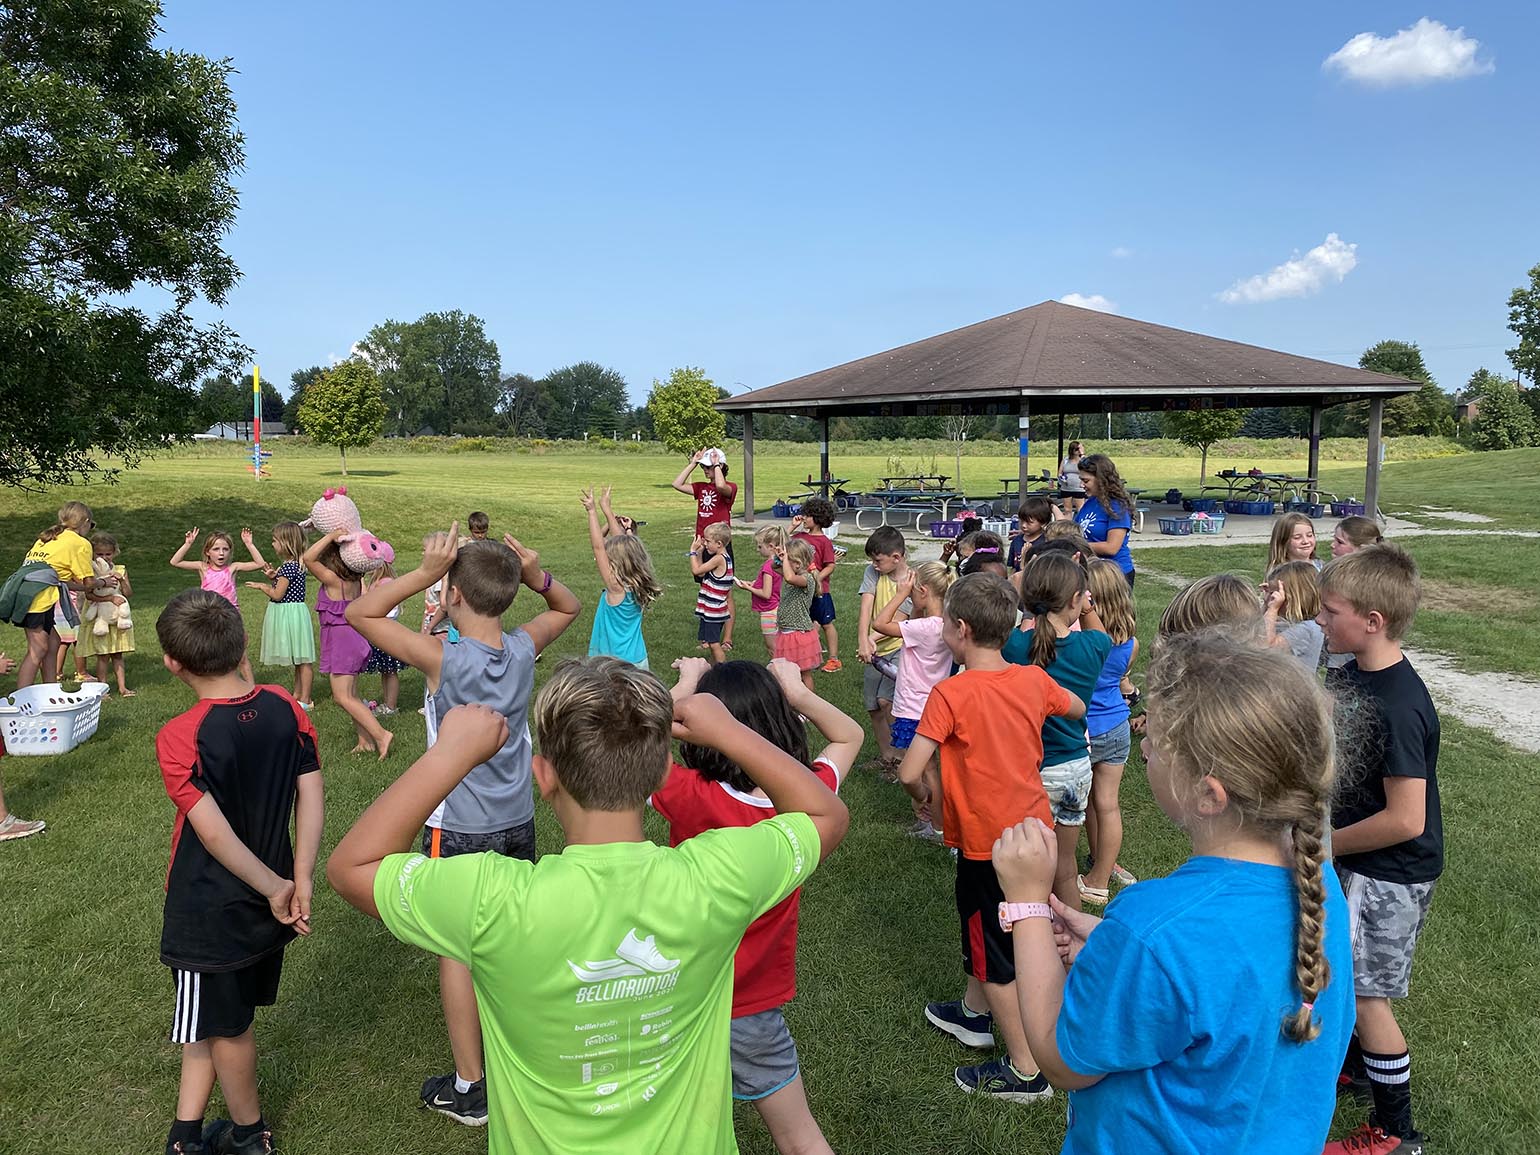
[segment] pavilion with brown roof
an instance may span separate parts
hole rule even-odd
[[[1062,443],[1062,415],[1278,406],[1310,407],[1309,476],[1318,476],[1321,417],[1326,406],[1367,400],[1369,409],[1365,507],[1377,515],[1383,400],[1419,389],[1418,382],[1051,301],[1046,302],[804,376],[721,400],[717,409],[743,414],[745,514],[752,521],[754,506],[753,415],[762,411],[821,419],[820,476],[829,477],[828,420],[833,416],[1017,415],[1020,491],[1026,493],[1029,482],[1030,424],[1034,416],[1058,416]]]

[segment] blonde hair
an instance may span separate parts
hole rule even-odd
[[[1239,576],[1225,573],[1204,576],[1180,590],[1162,613],[1157,635],[1162,638],[1208,629],[1228,629],[1252,641],[1260,639],[1263,619],[1261,603],[1252,584]]]
[[[288,561],[298,561],[306,548],[304,530],[294,521],[285,521],[277,524],[272,531],[272,538],[280,557]]]
[[[1147,673],[1151,728],[1174,773],[1194,787],[1205,777],[1220,783],[1243,827],[1254,832],[1290,835],[1297,906],[1294,971],[1302,1005],[1284,1016],[1280,1030],[1290,1041],[1307,1042],[1320,1034],[1312,1006],[1332,978],[1325,952],[1325,835],[1335,774],[1333,720],[1324,692],[1287,652],[1260,648],[1211,630],[1164,638]]]
[[[235,547],[235,539],[228,531],[216,530],[209,533],[202,546],[202,556],[205,564],[212,564],[209,560],[209,555],[216,542],[220,540],[227,542],[233,555]]]
[[[70,501],[63,504],[56,512],[56,522],[40,534],[38,540],[46,543],[54,540],[62,533],[67,530],[79,533],[92,524],[92,511],[84,503],[77,501]]]
[[[806,573],[811,567],[816,559],[815,551],[804,539],[794,538],[786,543],[786,556],[796,567],[798,573]]]
[[[1280,566],[1291,560],[1288,551],[1290,540],[1295,530],[1302,525],[1308,525],[1314,535],[1314,525],[1309,517],[1299,512],[1291,512],[1285,514],[1274,524],[1270,539],[1268,569]]]
[[[1047,619],[1047,615],[1063,611],[1087,588],[1087,573],[1079,561],[1065,551],[1055,551],[1033,559],[1023,568],[1020,586],[1020,604],[1024,613],[1029,613],[1036,619],[1029,654],[1030,663],[1045,668],[1050,666],[1056,657],[1057,641],[1053,624]]]
[[[939,560],[930,560],[911,567],[914,589],[923,588],[937,600],[938,605],[944,605],[947,594],[956,579],[955,573]]]
[[[1280,616],[1291,622],[1300,622],[1314,619],[1320,611],[1320,589],[1319,576],[1314,566],[1309,561],[1292,561],[1273,567],[1267,574],[1268,582],[1276,581],[1281,584],[1285,599]]]
[[[1376,521],[1364,516],[1355,515],[1346,517],[1339,521],[1335,532],[1340,532],[1344,538],[1356,548],[1380,543],[1385,540]]]
[[[1098,559],[1087,566],[1088,585],[1096,611],[1114,644],[1122,645],[1135,635],[1136,627],[1135,603],[1123,571],[1117,564],[1107,559]]]
[[[604,542],[604,550],[617,581],[634,596],[640,608],[645,609],[665,592],[654,573],[649,553],[639,538],[631,535],[618,534],[607,537]]]
[[[710,541],[722,545],[731,545],[731,529],[726,523],[717,522],[707,526],[702,536],[703,540]]]
[[[1053,540],[1062,538],[1074,540],[1078,545],[1083,544],[1089,552],[1089,544],[1085,542],[1084,536],[1076,522],[1066,519],[1056,519],[1048,523],[1044,530],[1042,535],[1045,540]]]
[[[1420,602],[1420,579],[1417,564],[1404,549],[1389,542],[1381,542],[1334,559],[1326,564],[1320,576],[1321,593],[1343,597],[1361,617],[1377,611],[1384,618],[1386,636],[1398,641],[1411,626]]]
[[[757,546],[764,547],[768,546],[773,552],[777,551],[787,543],[788,537],[783,527],[776,525],[766,525],[755,532],[754,539]]]
[[[564,791],[584,810],[615,811],[640,810],[662,781],[669,768],[674,704],[668,691],[654,674],[612,656],[564,660],[535,698],[531,714],[541,754],[550,761]]]
[[[366,588],[372,588],[383,578],[394,579],[395,575],[392,562],[386,561],[377,569],[364,576],[363,583]]]

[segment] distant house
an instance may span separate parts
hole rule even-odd
[[[1477,417],[1479,405],[1479,398],[1472,396],[1457,396],[1454,405],[1455,416],[1458,423],[1464,423],[1471,422]]]
[[[193,434],[195,440],[221,440],[250,441],[252,437],[252,422],[248,420],[234,422],[223,422],[215,424],[203,433]],[[286,435],[288,431],[283,421],[263,421],[261,430],[263,438]]]

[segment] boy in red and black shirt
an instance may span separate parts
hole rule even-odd
[[[238,610],[214,592],[188,589],[171,600],[155,625],[167,668],[196,692],[198,704],[160,729],[155,746],[167,793],[176,806],[160,956],[173,971],[176,993],[171,1039],[184,1045],[176,1116],[167,1139],[166,1155],[257,1155],[274,1150],[257,1098],[254,1007],[275,1003],[285,946],[298,934],[308,936],[314,870],[323,823],[322,790],[315,732],[305,712],[287,692],[275,686],[253,686],[238,675],[246,650],[246,633]],[[217,1078],[232,1118],[203,1127],[203,1115]],[[291,813],[296,837],[290,842]]]

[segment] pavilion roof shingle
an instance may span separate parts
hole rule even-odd
[[[1387,396],[1414,391],[1419,384],[1400,378],[1050,301],[814,373],[722,400],[719,410],[839,408],[847,411],[897,402],[1011,398],[1044,399],[1047,408],[1111,398],[1157,402],[1163,398],[1199,394],[1257,395],[1254,404],[1278,404],[1295,395],[1301,404],[1316,396],[1326,404],[1374,395]]]

